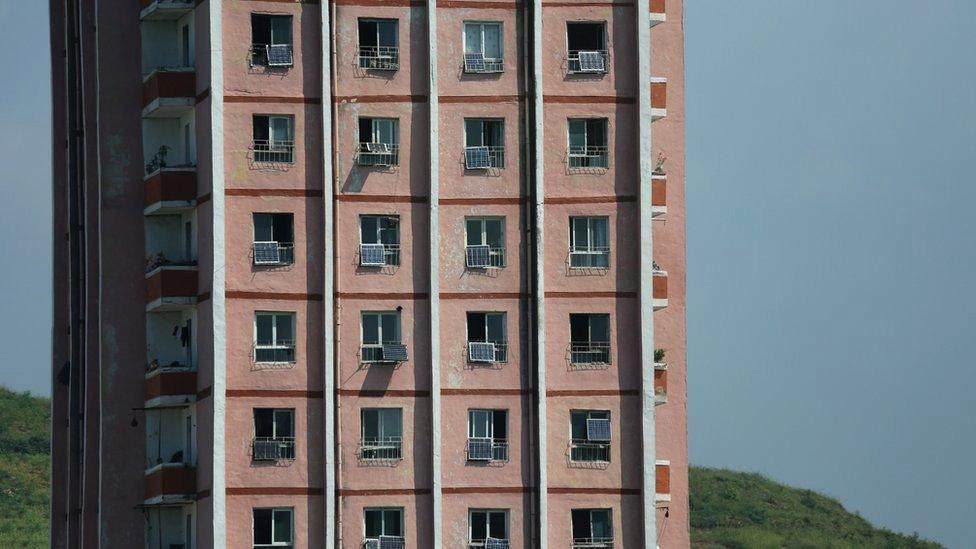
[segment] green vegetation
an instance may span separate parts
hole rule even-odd
[[[19,393],[0,387],[0,547],[37,548],[48,546],[49,480],[49,439],[50,399],[32,396],[27,393]]]
[[[690,493],[692,544],[696,549],[852,549],[869,548],[902,549],[936,549],[942,545],[921,539],[917,535],[907,536],[876,528],[857,514],[848,512],[838,501],[808,490],[793,488],[774,482],[758,474],[696,467],[690,469]]]

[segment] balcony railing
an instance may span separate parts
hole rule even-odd
[[[360,441],[358,452],[359,460],[370,462],[398,461],[402,459],[402,452],[403,444],[402,437],[398,436],[389,436],[387,437],[365,438]]]
[[[467,459],[470,461],[508,461],[509,457],[509,448],[508,441],[504,439],[490,438],[468,438],[467,445]]]
[[[273,266],[278,265],[288,265],[294,263],[294,244],[289,242],[265,241],[253,242],[252,248],[253,254],[253,261],[255,265]]]
[[[365,363],[397,363],[407,361],[407,351],[405,345],[398,343],[368,344],[364,344],[361,348],[361,361]]]
[[[255,139],[253,143],[254,161],[262,163],[294,163],[294,140],[259,140]]]
[[[485,245],[470,245],[465,247],[465,264],[467,268],[474,268],[478,269],[491,268],[501,268],[505,267],[505,247],[493,247]]]
[[[251,50],[251,64],[255,66],[282,67],[289,67],[293,65],[293,46],[290,44],[253,44]]]
[[[569,168],[574,169],[594,168],[605,169],[609,168],[609,155],[607,146],[575,146],[570,148],[568,158]]]
[[[255,437],[253,442],[252,453],[252,459],[255,461],[268,461],[291,460],[295,459],[295,437]]]
[[[363,541],[363,549],[404,549],[404,538],[396,536],[381,536],[377,538],[365,538]]]
[[[364,142],[359,144],[358,150],[356,154],[356,164],[362,166],[399,166],[399,152],[400,148],[399,144],[377,143],[370,143]]]
[[[365,267],[400,266],[400,246],[395,244],[364,243],[360,245],[360,265]]]
[[[399,54],[398,47],[394,46],[359,46],[359,67],[363,69],[372,70],[376,70],[395,71],[399,69]]]
[[[505,146],[472,146],[470,147],[465,147],[465,169],[470,170],[474,170],[498,168],[504,168],[505,160]]]
[[[609,268],[610,248],[607,246],[570,246],[570,268]]]
[[[610,442],[606,441],[602,442],[593,442],[586,439],[573,439],[571,443],[570,454],[571,461],[582,462],[610,462]]]
[[[572,342],[570,346],[570,360],[572,365],[605,365],[611,363],[610,342]]]
[[[572,549],[612,549],[614,546],[612,537],[598,537],[596,538],[574,538],[572,544]]]
[[[481,53],[475,54],[465,54],[463,66],[465,73],[472,74],[485,74],[500,73],[504,71],[504,61],[500,58],[495,59],[489,58],[485,58]]]
[[[259,342],[254,345],[254,360],[258,363],[294,363],[296,358],[295,342],[291,340],[280,340],[273,342]]]
[[[608,54],[607,50],[569,50],[567,58],[567,72],[570,74],[603,74],[608,72]]]
[[[468,361],[474,363],[503,363],[507,362],[507,355],[508,347],[507,342],[496,342],[470,341],[468,344]]]
[[[469,541],[469,549],[509,549],[509,539],[487,538],[488,539],[473,540]]]

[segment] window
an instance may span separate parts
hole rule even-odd
[[[360,266],[371,266],[400,265],[399,229],[399,216],[369,215],[361,215],[360,220]]]
[[[610,462],[610,411],[574,410],[571,413],[571,460],[579,462]]]
[[[192,67],[190,53],[190,32],[189,25],[182,25],[181,28],[181,48],[180,48],[183,67]]]
[[[399,166],[399,120],[392,118],[374,118],[364,117],[359,119],[359,146],[356,160],[358,165],[367,166]]]
[[[469,509],[469,547],[475,548],[498,549],[502,547],[508,548],[508,510],[498,509]]]
[[[291,460],[295,458],[294,415],[294,409],[271,409],[255,408],[254,413],[254,430],[253,461],[264,461]]]
[[[389,311],[385,312],[362,312],[362,348],[361,357],[363,362],[402,362],[407,359],[405,346],[401,344],[400,333],[400,316],[398,311]]]
[[[403,549],[404,539],[404,533],[403,508],[364,508],[364,549]]]
[[[465,221],[466,237],[465,266],[469,268],[501,268],[505,266],[505,219],[501,217],[466,217]]]
[[[485,362],[490,363],[507,362],[507,329],[506,314],[502,312],[467,312],[468,356],[470,362]]]
[[[255,331],[254,336],[255,350],[254,354],[255,362],[262,363],[290,363],[295,362],[295,314],[291,312],[255,312]]]
[[[599,168],[604,169],[608,168],[608,148],[607,131],[608,123],[607,119],[570,119],[568,123],[569,129],[569,168]]]
[[[504,119],[488,119],[466,118],[464,122],[465,138],[465,169],[477,169],[500,168],[504,167]]]
[[[283,67],[291,66],[293,62],[292,31],[292,15],[251,14],[252,38],[251,63],[256,66]]]
[[[568,50],[567,63],[567,71],[572,74],[581,73],[601,74],[607,72],[607,51],[605,22],[569,22],[567,26],[567,46]]]
[[[385,461],[402,459],[402,409],[396,408],[367,408],[361,410],[361,439],[359,456],[361,460],[370,461]]]
[[[610,364],[610,319],[609,314],[570,314],[571,363],[576,365],[599,364]]]
[[[266,548],[292,547],[293,541],[293,508],[253,508],[253,549]]]
[[[611,509],[572,509],[573,548],[605,548],[609,549],[613,547],[613,540],[611,514]]]
[[[285,265],[294,263],[294,248],[293,213],[253,213],[254,232],[253,255],[253,261],[255,265]]]
[[[468,461],[508,461],[507,419],[508,415],[506,410],[494,410],[475,409],[469,410],[468,429]]]
[[[464,71],[468,73],[495,73],[503,71],[502,35],[502,24],[498,22],[465,22],[463,38],[464,42]]]
[[[609,268],[609,252],[608,217],[578,216],[580,217],[570,217],[570,267],[577,268]]]
[[[394,19],[359,19],[358,27],[359,37],[359,67],[365,69],[396,71],[399,67],[398,36],[398,21]]]
[[[289,115],[253,115],[253,139],[254,161],[265,163],[292,163],[294,159],[294,117]]]

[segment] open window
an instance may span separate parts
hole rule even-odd
[[[359,120],[359,145],[357,153],[357,164],[363,166],[399,166],[399,120],[394,118],[384,118],[362,117]]]
[[[258,265],[285,265],[294,263],[294,216],[290,213],[253,213],[254,232],[253,253],[253,264]]]
[[[508,461],[508,410],[469,409],[467,454],[469,461]]]
[[[255,319],[254,360],[258,363],[294,363],[296,358],[295,347],[295,314],[291,312],[255,312]]]
[[[607,169],[609,165],[608,144],[608,120],[604,118],[598,119],[568,119],[568,133],[569,149],[568,160],[570,168],[594,168]]]
[[[363,408],[361,412],[361,437],[359,458],[364,461],[397,461],[402,459],[403,430],[402,421],[402,408]]]
[[[605,216],[572,216],[570,220],[570,268],[592,268],[605,269],[609,267],[610,251],[608,229],[609,219]]]
[[[295,459],[295,444],[294,409],[283,409],[255,408],[254,413],[254,437],[252,459],[256,461],[268,461],[291,460]]]
[[[610,348],[610,314],[599,314],[583,313],[581,314],[570,314],[570,337],[571,343],[570,356],[572,365],[609,364],[611,359]]]
[[[363,312],[361,319],[362,338],[361,359],[364,363],[398,363],[407,361],[407,347],[401,343],[400,326],[400,313],[396,311],[383,311],[381,312]]]
[[[359,67],[363,69],[394,71],[398,70],[399,66],[398,35],[398,21],[394,19],[382,19],[360,18],[358,22],[359,46]]]
[[[602,74],[608,72],[608,53],[605,22],[568,22],[567,27],[567,71],[571,74]]]
[[[572,509],[572,517],[573,549],[605,549],[611,549],[613,545],[612,514],[610,509]]]
[[[503,168],[505,158],[504,135],[504,119],[497,119],[466,118],[464,122],[465,138],[465,168],[470,170],[496,168]]]
[[[505,217],[465,217],[466,240],[465,257],[465,267],[473,269],[501,268],[505,266]]]
[[[293,508],[254,508],[252,512],[253,530],[253,549],[288,548],[293,547],[294,515]]]
[[[507,317],[505,312],[467,312],[468,356],[470,362],[479,363],[494,363],[507,362]]]
[[[404,509],[397,507],[373,508],[366,507],[364,511],[364,549],[404,549]]]
[[[571,460],[578,462],[610,462],[610,444],[611,440],[610,417],[610,411],[580,410],[572,410],[571,415]]]
[[[497,73],[503,71],[502,35],[502,22],[465,22],[463,38],[464,42],[464,72],[469,73]]]
[[[508,520],[508,509],[469,509],[469,547],[473,548],[496,549],[508,549],[509,545]]]
[[[253,141],[254,161],[261,163],[294,163],[294,117],[290,115],[253,115]]]
[[[256,66],[281,67],[290,67],[293,63],[292,21],[292,15],[282,15],[251,13],[252,38],[251,63]]]
[[[383,215],[360,215],[360,265],[370,267],[380,267],[388,265],[400,265],[399,216]]]

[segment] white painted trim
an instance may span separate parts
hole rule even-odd
[[[433,1],[427,3],[427,30],[429,53],[429,81],[430,187],[429,196],[430,212],[429,227],[430,267],[429,271],[430,335],[431,339],[430,346],[432,368],[431,377],[432,457],[433,547],[442,547],[443,528],[442,521],[441,437],[441,401],[439,286],[440,265],[439,258],[439,212],[438,208],[439,194],[439,110],[438,87],[437,10]]]
[[[212,167],[211,200],[213,216],[213,265],[211,297],[213,342],[213,371],[212,404],[213,466],[211,492],[213,549],[225,549],[227,544],[226,531],[226,480],[225,475],[226,369],[225,276],[225,243],[224,148],[222,16],[223,0],[211,0],[209,4],[211,68],[210,75],[211,152]]]
[[[336,502],[335,453],[334,435],[336,427],[335,414],[335,374],[334,351],[335,340],[334,323],[334,255],[333,250],[334,188],[332,156],[332,115],[331,100],[332,90],[330,2],[320,2],[322,75],[322,103],[323,206],[324,254],[324,279],[323,344],[325,378],[324,389],[324,455],[326,484],[325,489],[325,548],[334,549],[336,545]]]
[[[652,220],[654,213],[652,202],[653,158],[652,123],[654,119],[654,110],[651,105],[651,61],[650,10],[648,0],[637,0],[636,8],[637,16],[636,20],[638,71],[638,109],[639,139],[638,143],[640,212],[640,316],[641,384],[642,468],[643,478],[642,501],[644,547],[656,547],[658,540],[656,501],[656,433],[655,414],[656,398],[654,384],[654,307],[649,305],[653,304],[653,237]]]

